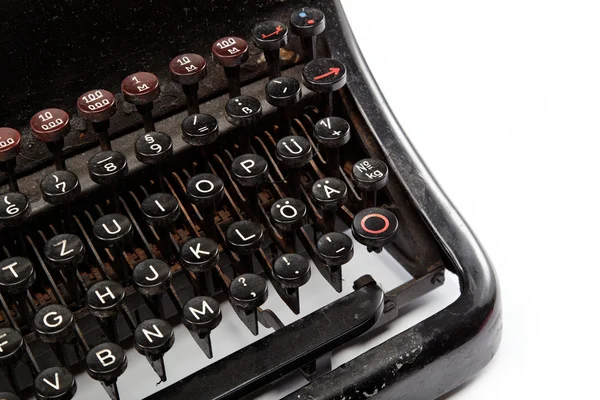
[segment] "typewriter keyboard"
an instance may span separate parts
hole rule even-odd
[[[119,91],[92,87],[76,99],[65,100],[65,110],[50,107],[33,114],[26,128],[0,127],[0,162],[7,184],[0,196],[0,364],[3,373],[0,399],[77,399],[78,380],[91,378],[106,389],[106,398],[119,399],[119,382],[127,378],[127,368],[142,368],[155,375],[135,384],[159,390],[152,398],[237,399],[255,392],[286,374],[299,370],[309,382],[331,369],[331,351],[372,329],[396,318],[400,307],[445,282],[442,263],[401,271],[406,281],[385,293],[377,283],[389,278],[373,265],[352,265],[355,253],[370,253],[370,259],[393,257],[395,240],[411,234],[405,228],[406,205],[392,203],[387,193],[391,172],[387,161],[368,152],[370,132],[358,120],[345,84],[353,77],[342,61],[330,57],[317,38],[326,29],[326,14],[314,8],[295,10],[287,21],[263,21],[250,31],[216,39],[209,54],[184,53],[164,62],[168,77],[149,71],[124,71]],[[184,379],[172,385],[168,369],[179,361],[167,356],[179,340],[190,344],[189,356],[200,360]],[[29,150],[21,144],[28,134],[44,144],[40,155],[53,161],[29,173],[18,173],[18,157]],[[166,100],[165,86],[182,91],[186,101],[177,112],[157,113],[157,102]],[[137,127],[125,134],[115,135],[111,123],[124,113],[137,119]],[[227,90],[207,98],[201,92],[213,74],[226,78]],[[64,142],[72,135],[94,138],[92,145],[73,152]],[[255,63],[259,77],[246,79],[244,63]],[[285,54],[290,43],[298,44],[294,58]],[[239,335],[240,340],[225,344],[221,338]],[[323,278],[328,287],[310,285]],[[352,281],[343,273],[352,266]],[[266,305],[278,303],[277,313]]]

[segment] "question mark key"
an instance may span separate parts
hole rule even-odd
[[[244,274],[235,278],[231,283],[229,289],[230,298],[233,304],[244,310],[251,311],[262,305],[268,299],[268,287],[265,279],[255,274]]]

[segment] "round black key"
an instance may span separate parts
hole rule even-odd
[[[353,243],[352,239],[348,235],[338,232],[330,232],[320,237],[317,243],[317,255],[320,260],[327,265],[334,266],[340,266],[350,261],[354,254]]]
[[[335,178],[325,178],[315,181],[311,190],[312,196],[316,203],[325,210],[334,210],[338,208],[346,202],[348,196],[347,185],[342,180]]]
[[[34,329],[37,335],[43,342],[50,343],[56,343],[64,341],[73,335],[75,327],[75,322],[73,314],[67,307],[57,304],[51,304],[40,309],[35,315],[33,321]]]
[[[62,367],[50,367],[40,372],[35,379],[34,386],[36,400],[69,400],[73,398],[77,391],[77,386],[74,375],[67,369]]]
[[[171,279],[171,269],[169,265],[163,261],[158,259],[147,259],[137,264],[133,271],[133,281],[136,288],[141,294],[149,296],[157,295],[165,291],[165,289],[169,286]]]
[[[49,239],[44,246],[44,255],[49,265],[55,268],[70,267],[75,267],[83,262],[85,255],[85,249],[82,241],[78,236],[71,234],[59,234]]]
[[[21,398],[15,394],[14,393],[6,392],[0,392],[0,400],[21,400]]]
[[[249,56],[248,51],[248,45],[246,41],[238,37],[229,36],[221,38],[214,42],[212,49],[212,53],[215,60],[222,66],[226,68],[237,67],[247,60]]]
[[[186,186],[187,190],[187,195],[190,201],[202,208],[213,208],[223,199],[224,193],[224,183],[218,176],[206,173],[207,174],[199,174],[192,177],[188,182]]]
[[[16,330],[12,328],[0,328],[0,364],[2,365],[11,364],[19,360],[23,354],[24,350],[24,340],[21,334]]]
[[[354,164],[352,170],[352,174],[357,187],[361,190],[371,192],[379,190],[386,186],[389,180],[389,175],[388,168],[385,162],[377,159],[363,159]]]
[[[49,203],[55,205],[61,205],[71,203],[81,192],[81,187],[77,175],[71,171],[65,170],[58,170],[44,176],[40,183],[40,189],[44,200]]]
[[[246,220],[244,221],[238,221],[231,224],[227,230],[226,235],[227,241],[232,251],[233,251],[239,254],[250,254],[259,249],[264,239],[263,231],[260,225],[255,222]]]
[[[122,81],[121,90],[125,100],[126,101],[135,105],[143,105],[148,104],[155,100],[160,95],[160,89],[158,77],[152,73],[144,72],[138,72],[128,76]]]
[[[210,270],[215,266],[219,259],[219,252],[217,243],[210,239],[206,238],[192,238],[184,243],[181,247],[179,258],[183,267],[192,272],[197,273],[206,272]]]
[[[155,357],[159,357],[163,355],[174,345],[175,338],[172,326],[167,321],[160,319],[151,319],[141,322],[136,328],[134,334],[134,344],[137,351],[144,356]]]
[[[319,58],[310,62],[305,65],[302,73],[305,86],[312,91],[319,93],[329,93],[341,89],[346,83],[346,69],[343,63],[337,60],[329,58]]]
[[[30,204],[26,195],[18,192],[11,192],[0,195],[0,229],[8,227],[13,227],[19,225],[26,220],[30,212]]]
[[[210,297],[199,296],[191,299],[183,305],[183,323],[189,331],[198,333],[207,332],[213,330],[220,324],[222,317],[219,302]]]
[[[230,296],[234,303],[241,308],[247,310],[251,310],[255,309],[264,303],[268,297],[268,287],[265,279],[255,274],[244,274],[235,278],[231,283],[229,288]]]
[[[293,12],[290,19],[292,33],[302,37],[315,36],[323,32],[325,28],[325,16],[322,11],[314,8],[304,7]]]
[[[132,233],[132,224],[128,217],[121,214],[109,214],[100,218],[94,222],[93,231],[95,237],[102,243],[107,246],[120,245],[129,239]]]
[[[303,225],[305,217],[306,217],[307,209],[303,202],[294,198],[283,198],[274,202],[270,210],[271,217],[275,226],[283,231],[294,231],[298,229]]]
[[[268,51],[274,50],[278,50],[286,45],[288,41],[288,29],[286,25],[276,21],[266,21],[256,24],[252,32],[253,36],[253,40],[257,48]]]
[[[182,133],[182,137],[185,142],[193,146],[205,146],[213,143],[218,138],[219,132],[218,122],[213,116],[206,114],[191,114],[183,120],[181,125]]]
[[[266,160],[261,156],[254,154],[244,154],[233,160],[231,167],[231,171],[236,182],[242,186],[247,187],[255,187],[264,182],[268,174],[268,165]]]
[[[36,273],[33,265],[29,259],[22,257],[11,257],[0,261],[0,290],[10,294],[18,294],[28,289],[34,282],[36,278]]]
[[[394,213],[386,209],[375,207],[364,209],[355,215],[352,225],[352,232],[355,239],[360,243],[366,246],[374,248],[381,248],[388,244],[392,243],[396,238],[398,231],[398,220]]]
[[[140,136],[135,143],[135,150],[136,158],[141,162],[145,164],[159,164],[167,160],[173,153],[173,145],[172,140],[169,135],[161,132],[149,132]]]
[[[306,138],[299,136],[287,136],[278,141],[276,148],[276,158],[280,161],[287,167],[292,168],[299,168],[307,164],[312,159],[313,153],[310,143]]]
[[[144,199],[141,205],[141,210],[147,223],[153,226],[168,226],[174,223],[178,219],[181,214],[181,210],[178,201],[173,195],[166,193],[156,193],[151,195],[150,195]]]
[[[86,360],[86,368],[89,375],[95,380],[107,382],[115,382],[119,376],[123,374],[127,366],[127,359],[126,354],[123,348],[117,344],[110,342],[105,342],[94,347],[87,353]]]
[[[350,125],[345,119],[337,117],[328,117],[320,120],[315,124],[314,133],[315,139],[321,144],[329,148],[337,148],[342,146],[350,141]]]
[[[227,121],[236,126],[251,126],[257,124],[262,115],[262,107],[260,101],[254,97],[242,95],[230,99],[226,105],[226,117]]]
[[[186,53],[173,58],[169,64],[169,69],[172,80],[183,85],[189,85],[194,84],[205,78],[207,74],[206,61],[202,56],[194,53]]]
[[[280,285],[284,288],[288,288],[292,289],[300,287],[309,281],[311,275],[311,271],[309,261],[301,255],[296,253],[289,253],[283,255],[276,259],[273,265],[273,273]]]
[[[296,104],[301,99],[301,86],[297,79],[286,76],[282,76],[268,82],[265,88],[267,102],[276,107],[284,107]]]
[[[126,157],[121,153],[117,151],[103,151],[91,157],[88,163],[88,169],[91,179],[95,182],[101,185],[116,185],[121,180],[127,176],[129,171]]]
[[[119,309],[125,298],[125,293],[122,285],[117,282],[109,280],[105,280],[103,281],[97,282],[89,288],[86,294],[86,304],[92,315],[100,318],[104,318],[118,315]]]

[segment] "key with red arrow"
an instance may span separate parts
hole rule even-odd
[[[306,64],[303,70],[303,75],[304,85],[309,89],[320,94],[324,105],[324,112],[325,116],[331,116],[333,104],[333,92],[342,88],[346,83],[346,69],[343,63],[337,60],[330,58],[321,58],[312,61]]]
[[[256,46],[264,51],[264,55],[268,66],[270,79],[274,79],[280,76],[280,49],[284,47],[288,41],[288,27],[281,23],[276,21],[265,21],[256,25],[253,30],[253,40]]]

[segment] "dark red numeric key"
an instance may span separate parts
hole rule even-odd
[[[295,113],[294,107],[301,97],[302,92],[300,83],[295,78],[284,76],[283,77],[279,77],[268,82],[265,88],[267,102],[273,106],[277,107],[279,116],[279,127],[281,131],[281,135],[287,135],[291,134],[291,121]]]
[[[167,321],[160,319],[152,319],[141,322],[136,328],[134,334],[134,344],[137,351],[146,357],[152,367],[159,377],[162,383],[167,380],[165,366],[163,357],[166,352],[172,348],[175,338],[172,326]]]
[[[313,156],[313,152],[309,140],[301,136],[287,136],[278,141],[276,148],[276,157],[286,168],[288,175],[287,179],[288,187],[288,192],[294,197],[300,197],[302,191],[301,172],[301,168],[310,162]]]
[[[69,132],[71,128],[69,115],[64,110],[53,108],[41,110],[33,116],[30,121],[30,126],[32,133],[37,139],[46,144],[49,150],[53,155],[55,166],[57,170],[62,170],[66,169],[64,158],[62,153],[64,145],[64,138]]]
[[[222,317],[219,302],[210,297],[200,296],[191,299],[183,306],[183,323],[186,327],[200,348],[201,348],[208,358],[212,358],[213,354],[210,336],[211,331],[215,329],[220,324]]]
[[[324,13],[317,9],[306,7],[300,9],[293,12],[290,18],[291,28],[292,32],[300,37],[302,42],[304,63],[310,61],[316,58],[316,39],[317,35],[323,32],[326,26]]]
[[[224,196],[224,183],[219,177],[213,174],[199,174],[192,177],[186,185],[187,198],[199,208],[203,223],[203,229],[206,235],[214,240],[218,240],[215,219],[216,206],[220,203]]]
[[[170,74],[172,80],[182,85],[183,92],[186,96],[188,110],[188,114],[199,114],[199,102],[198,97],[199,81],[205,78],[207,74],[206,61],[202,56],[192,53],[186,53],[177,56],[170,61],[169,66]]]
[[[335,211],[345,203],[348,197],[348,190],[347,185],[341,180],[333,177],[329,177],[315,181],[312,187],[311,194],[315,203],[323,209],[324,222],[328,232],[335,231]]]
[[[321,102],[324,108],[323,112],[325,116],[331,116],[333,111],[333,92],[338,90],[345,86],[347,78],[345,65],[337,60],[330,58],[320,58],[312,61],[305,65],[302,72],[303,76],[304,84],[308,89],[318,93],[321,98]]]
[[[361,193],[365,207],[376,207],[377,191],[383,189],[387,184],[389,180],[389,171],[385,162],[377,159],[363,159],[354,164],[352,170],[352,174],[356,185],[361,192]]]
[[[230,99],[241,94],[240,84],[241,78],[240,66],[249,58],[248,49],[248,45],[246,41],[238,37],[229,36],[218,39],[212,46],[212,51],[213,57],[224,69],[225,74],[228,80],[229,91]]]
[[[252,32],[253,36],[253,41],[258,48],[263,50],[268,67],[270,80],[280,76],[280,49],[286,45],[288,41],[288,29],[286,25],[280,22],[274,21],[267,21],[259,23],[255,26]]]
[[[188,116],[183,120],[181,125],[182,133],[182,139],[187,143],[196,148],[198,153],[198,163],[200,172],[209,172],[209,150],[217,139],[219,135],[219,129],[217,120],[213,116],[206,114],[194,114]]]
[[[75,320],[73,314],[69,309],[61,305],[55,304],[51,304],[39,310],[35,315],[33,321],[33,325],[37,336],[44,342],[49,344],[57,358],[64,367],[69,367],[69,363],[65,347],[65,344],[73,338],[75,333]]]
[[[30,319],[30,311],[27,302],[27,291],[33,284],[36,278],[36,273],[32,263],[29,259],[22,257],[11,257],[0,261],[0,291],[9,295],[14,299],[22,319],[28,324]]]
[[[101,149],[102,151],[111,150],[111,147],[108,133],[110,124],[110,118],[116,113],[116,104],[114,94],[104,89],[91,90],[85,93],[78,98],[77,105],[78,112],[81,117],[92,124],[94,130],[98,137]]]
[[[62,367],[50,367],[40,372],[35,379],[34,386],[35,396],[37,400],[69,400],[73,398],[77,391],[77,386],[74,375],[67,369]]]
[[[6,172],[8,177],[10,190],[17,193],[19,190],[16,176],[14,171],[16,166],[16,157],[19,153],[21,148],[21,135],[17,130],[6,127],[0,127],[0,169],[4,172]]]
[[[350,126],[348,122],[342,118],[336,117],[327,117],[318,121],[314,127],[314,137],[322,146],[326,147],[326,160],[328,175],[338,178],[340,177],[340,147],[346,144],[350,139]]]
[[[154,121],[152,116],[153,102],[159,96],[160,92],[159,80],[156,75],[148,72],[138,72],[128,76],[122,81],[121,90],[125,100],[135,106],[138,112],[142,117],[145,131],[150,132],[155,131]]]
[[[0,328],[0,365],[4,373],[7,378],[12,389],[20,398],[21,392],[18,382],[16,370],[16,366],[23,355],[25,350],[25,342],[21,334],[16,330],[12,328]]]
[[[352,225],[352,232],[355,239],[360,243],[366,246],[369,252],[373,251],[377,253],[381,252],[383,247],[393,242],[397,236],[399,223],[395,214],[388,210],[382,208],[375,207],[364,209],[355,215]]]
[[[117,384],[117,378],[123,374],[127,367],[127,359],[125,350],[119,345],[114,343],[106,342],[98,345],[94,347],[88,352],[85,360],[87,373],[95,380],[100,381],[112,400],[120,400]]]
[[[256,127],[262,116],[262,107],[259,100],[250,96],[239,96],[229,100],[226,106],[226,120],[232,124],[245,130],[242,134],[240,145],[240,153],[251,153],[251,142],[256,133]]]
[[[261,306],[268,298],[268,287],[265,279],[257,275],[248,273],[239,276],[232,280],[229,289],[229,299],[239,317],[254,335],[258,335],[258,327],[257,308]]]
[[[352,259],[354,252],[353,242],[351,238],[343,233],[339,232],[329,232],[320,237],[316,245],[316,254],[320,261],[325,265],[326,269],[324,270],[320,268],[322,274],[338,292],[342,291],[342,271],[341,267]]]
[[[161,260],[157,259],[147,259],[137,264],[133,271],[133,283],[144,299],[148,307],[155,317],[164,318],[164,312],[162,300],[163,295],[167,290],[171,281],[171,269],[168,264]]]

